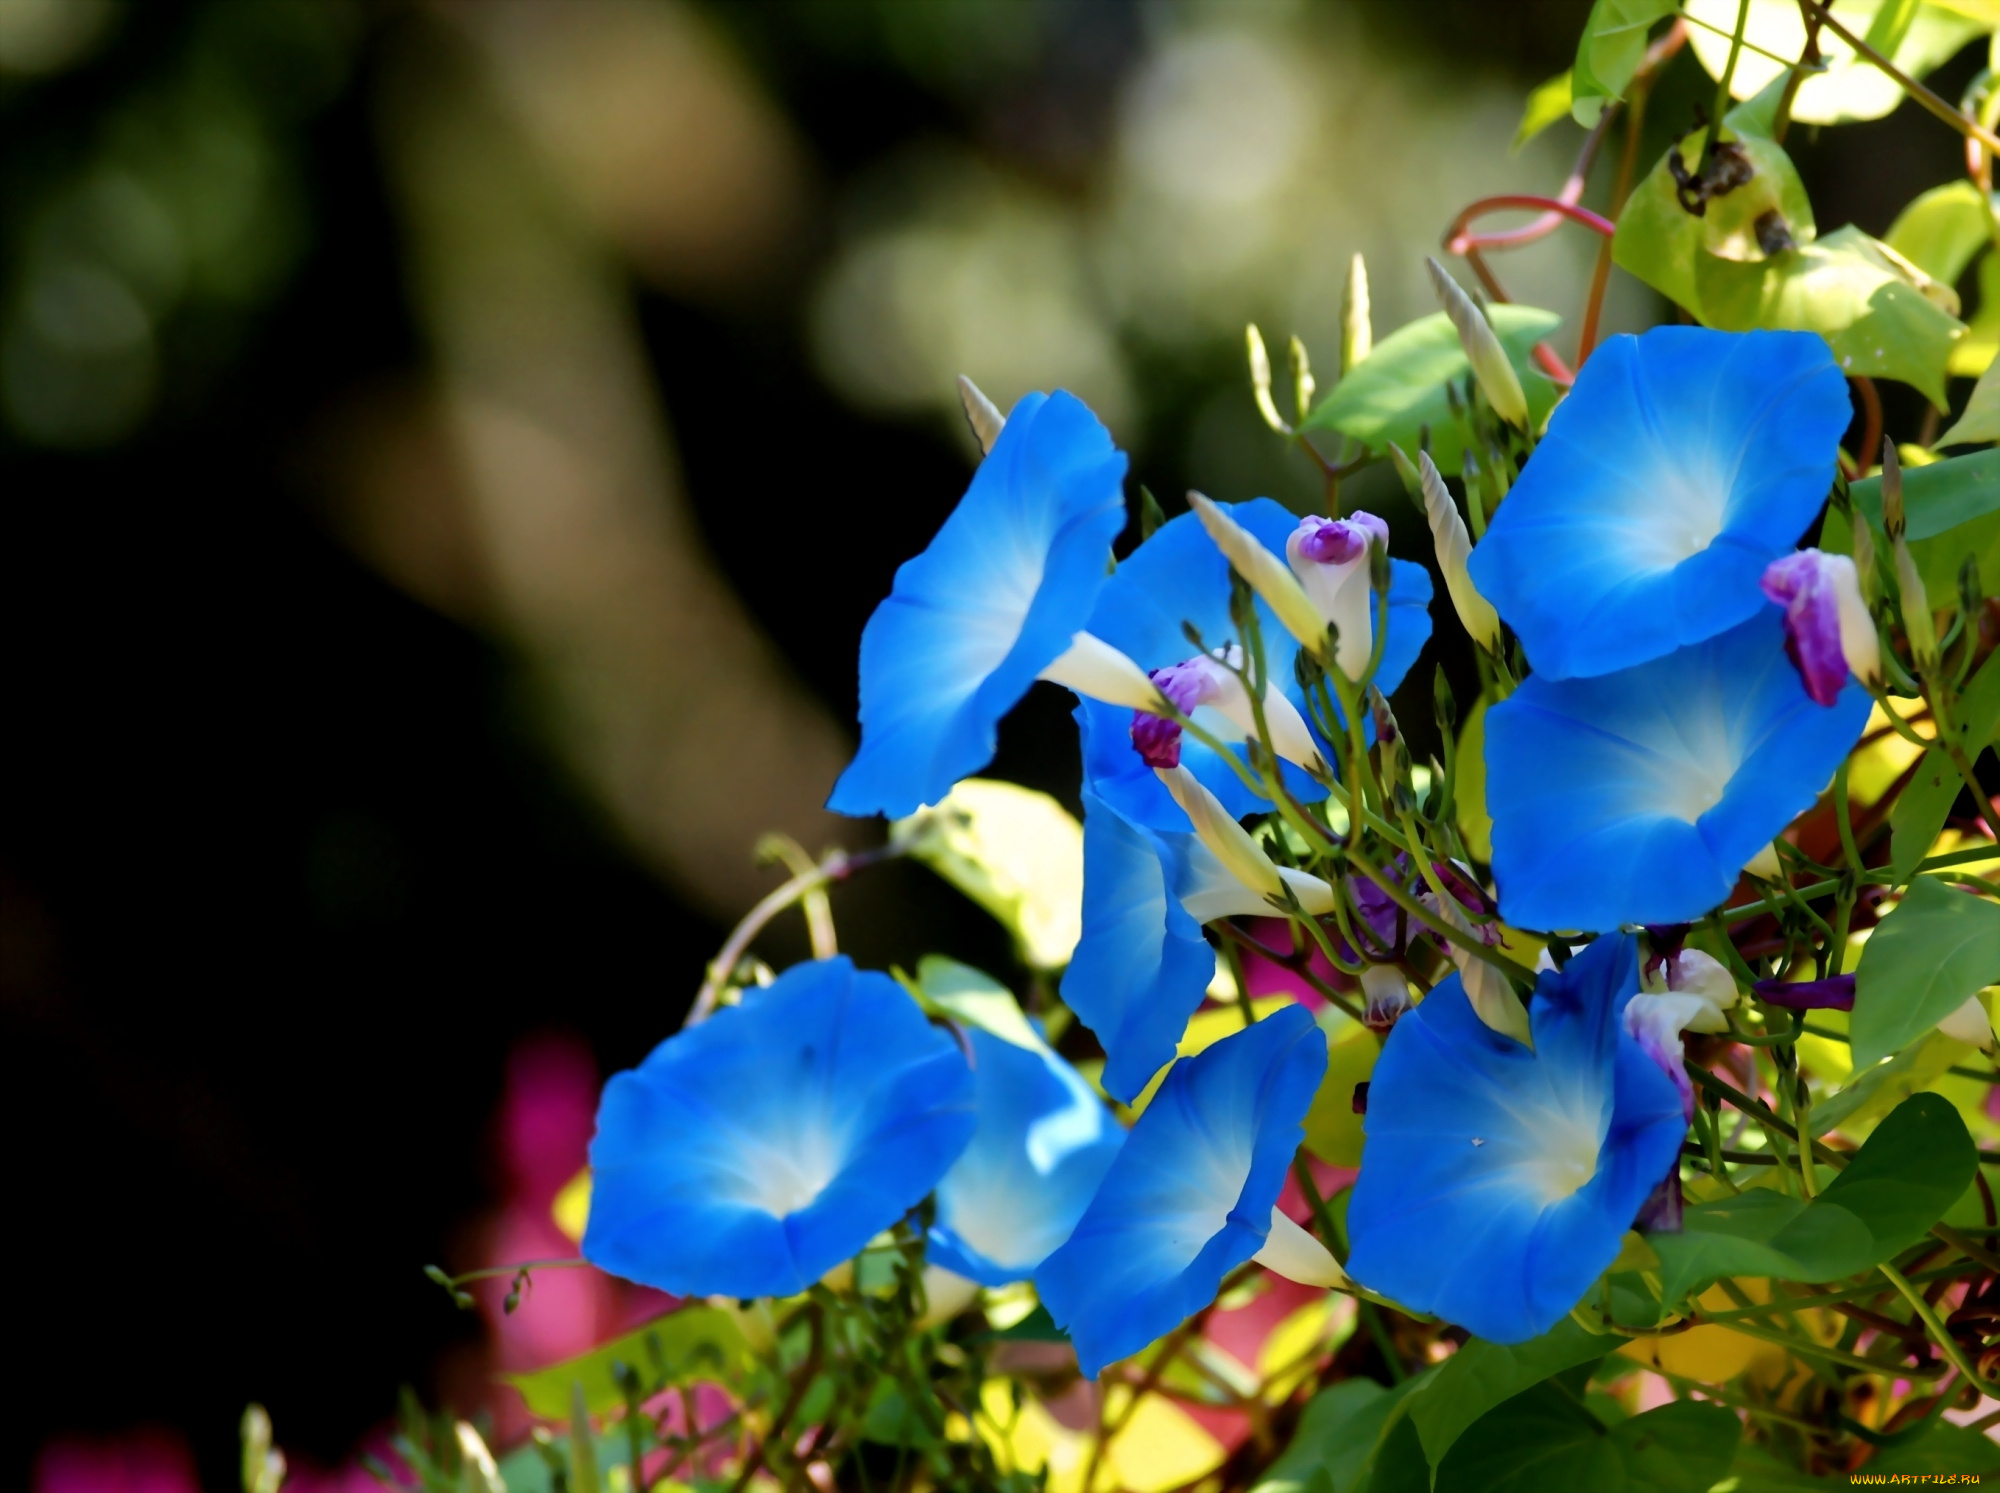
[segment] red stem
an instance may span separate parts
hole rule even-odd
[[[1609,237],[1614,233],[1614,225],[1600,215],[1563,198],[1526,194],[1509,194],[1480,199],[1463,209],[1447,231],[1444,244],[1450,252],[1463,255],[1470,248],[1508,248],[1531,242],[1552,230],[1562,217]],[[1495,211],[1543,209],[1543,217],[1521,229],[1490,235],[1473,235],[1466,230],[1473,219]]]

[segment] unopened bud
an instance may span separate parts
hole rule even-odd
[[[1372,553],[1387,540],[1388,525],[1377,516],[1359,510],[1346,519],[1303,518],[1287,541],[1285,552],[1291,570],[1318,612],[1325,638],[1331,636],[1329,653],[1335,665],[1351,680],[1364,675],[1371,655],[1373,637]]]
[[[983,453],[990,453],[1004,426],[1004,416],[967,376],[960,374],[957,380],[961,400],[968,423]]]
[[[1441,571],[1454,606],[1467,633],[1488,653],[1497,653],[1500,640],[1500,621],[1495,609],[1476,588],[1467,570],[1472,543],[1459,511],[1429,455],[1419,453],[1418,466],[1424,508],[1432,532]]]
[[[1407,495],[1420,506],[1424,500],[1422,480],[1418,469],[1396,443],[1388,442],[1388,450],[1394,467]]]
[[[1370,542],[1368,555],[1369,563],[1370,587],[1375,594],[1386,596],[1392,584],[1393,574],[1386,541],[1377,539]]]
[[[1877,551],[1872,528],[1862,514],[1856,511],[1852,520],[1853,554],[1859,587],[1865,603],[1871,606],[1881,593]]]
[[[1039,673],[1039,679],[1063,686],[1080,695],[1139,711],[1162,713],[1164,708],[1159,692],[1149,675],[1124,653],[1084,630],[1075,634],[1068,649]]]
[[[1246,326],[1246,342],[1253,393],[1257,406],[1268,426],[1281,435],[1291,435],[1291,427],[1285,422],[1277,409],[1271,394],[1271,367],[1267,349],[1257,326],[1252,322]]]
[[[1934,620],[1923,580],[1905,539],[1899,531],[1892,543],[1892,551],[1900,593],[1901,615],[1913,656],[1921,668],[1935,661],[1937,648]]]
[[[1240,884],[1268,902],[1283,905],[1288,887],[1306,913],[1317,917],[1333,911],[1332,887],[1322,879],[1290,868],[1280,869],[1251,835],[1229,813],[1212,792],[1184,766],[1154,769],[1156,775],[1190,820],[1195,835],[1210,854]]]
[[[1276,615],[1281,624],[1302,644],[1317,651],[1326,650],[1325,620],[1285,561],[1268,549],[1204,494],[1189,492],[1189,504],[1210,537],[1235,569]]]
[[[1886,536],[1893,542],[1903,535],[1905,528],[1905,517],[1900,460],[1893,440],[1885,436],[1883,444],[1880,482],[1883,523]]]
[[[1984,600],[1977,554],[1968,554],[1961,567],[1959,575],[1959,596],[1962,613],[1969,622],[1980,614]]]
[[[1427,255],[1426,264],[1433,288],[1458,334],[1474,376],[1489,403],[1499,418],[1523,430],[1528,426],[1527,400],[1517,373],[1487,318],[1436,259]]]
[[[1341,370],[1344,376],[1367,358],[1372,350],[1372,329],[1368,278],[1363,255],[1358,252],[1352,256],[1346,282],[1342,313]]]
[[[1441,663],[1434,671],[1433,698],[1435,717],[1442,733],[1449,735],[1455,728],[1457,719],[1456,702],[1444,667]]]
[[[1400,738],[1399,726],[1386,695],[1378,688],[1371,686],[1369,692],[1370,704],[1378,742],[1386,746],[1396,743]]]
[[[1294,389],[1295,407],[1298,416],[1302,421],[1310,411],[1316,390],[1316,385],[1306,347],[1295,333],[1290,340],[1289,350]]]

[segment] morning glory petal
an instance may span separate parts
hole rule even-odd
[[[1623,935],[1598,939],[1560,971],[1543,973],[1531,1008],[1533,1050],[1487,1028],[1472,1009],[1455,974],[1395,1025],[1371,1076],[1362,1165],[1348,1211],[1351,1277],[1413,1309],[1433,1312],[1491,1341],[1510,1344],[1539,1336],[1562,1318],[1619,1253],[1622,1236],[1677,1155],[1687,1129],[1676,1087],[1625,1029],[1622,1011],[1638,986],[1635,940]]]
[[[991,761],[999,722],[1082,629],[1105,582],[1111,543],[1126,522],[1122,485],[1127,463],[1102,425],[1074,395],[1024,395],[976,473],[965,496],[924,552],[898,569],[891,595],[876,609],[864,632],[860,651],[862,746],[836,785],[828,806],[844,814],[904,816],[942,799],[954,783]]]
[[[1845,383],[1823,339],[1808,332],[1725,333],[1690,326],[1608,338],[1590,357],[1468,563],[1473,582],[1519,635],[1535,672],[1551,679],[1603,675],[1705,640],[1752,617],[1763,603],[1757,585],[1766,565],[1793,547],[1827,497],[1834,476],[1837,444],[1851,417]]]
[[[1325,1040],[1305,1009],[1292,1005],[1174,1065],[1135,1126],[1069,1240],[1035,1271],[1036,1288],[1052,1316],[1071,1335],[1083,1373],[1092,1378],[1107,1364],[1136,1352],[1212,1302],[1225,1275],[1261,1250],[1271,1229],[1271,1214],[1302,1136],[1302,1122],[1327,1066]]]
[[[890,978],[836,958],[795,966],[767,988],[746,990],[742,1003],[662,1042],[638,1068],[613,1077],[604,1090],[590,1154],[595,1183],[582,1253],[601,1269],[675,1294],[753,1297],[796,1294],[858,1251],[928,1194],[965,1147],[974,1130],[974,1081],[961,1051]]]
[[[1105,586],[1087,629],[1150,672],[1182,663],[1195,652],[1182,627],[1190,621],[1211,649],[1237,641],[1229,613],[1229,564],[1193,514],[1184,514],[1163,525],[1124,562]],[[1076,712],[1083,739],[1085,776],[1099,796],[1131,821],[1161,831],[1185,831],[1189,823],[1132,743],[1132,711],[1085,698]],[[1393,561],[1389,629],[1375,683],[1386,693],[1394,692],[1430,635],[1431,582],[1422,565]],[[1270,809],[1269,801],[1253,793],[1217,754],[1190,736],[1179,743],[1180,761],[1237,817]],[[1269,678],[1301,715],[1310,718],[1293,666],[1299,644],[1260,600],[1258,610]],[[1220,508],[1280,558],[1301,520],[1274,500],[1261,498]],[[1284,763],[1284,781],[1301,802],[1319,801],[1328,791],[1301,769]],[[1337,756],[1322,744],[1322,756],[1333,762]]]
[[[1188,1019],[1199,1006],[1214,975],[1215,957],[1199,926],[1174,893],[1172,849],[1161,835],[1126,820],[1085,786],[1083,933],[1060,984],[1063,1000],[1097,1036],[1108,1057],[1102,1081],[1108,1094],[1128,1103],[1175,1054]]]
[[[1081,1076],[1049,1048],[1025,1048],[980,1029],[969,1030],[977,1099],[977,1127],[970,1143],[936,1188],[937,1218],[929,1236],[928,1261],[985,1285],[996,1286],[1023,1279],[1071,1233],[1124,1140],[1124,1132]]]
[[[1525,928],[1607,930],[1629,923],[1665,924],[1694,921],[1726,898],[1745,864],[1818,796],[1866,724],[1871,699],[1850,681],[1830,708],[1814,704],[1785,654],[1782,614],[1760,599],[1761,614],[1713,639],[1618,673],[1587,679],[1553,680],[1537,674],[1487,713],[1485,755],[1495,874],[1502,916]]]

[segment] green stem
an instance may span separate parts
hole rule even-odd
[[[1891,1265],[1885,1263],[1877,1267],[1906,1299],[1932,1339],[1952,1365],[1973,1385],[1987,1396],[2000,1395],[2000,1386],[1984,1380],[1965,1357],[1962,1349],[1919,1290]]]
[[[1725,67],[1718,81],[1710,123],[1700,162],[1700,174],[1705,178],[1720,139],[1724,117],[1729,107],[1733,77],[1743,46],[1751,0],[1739,0],[1739,10]]]

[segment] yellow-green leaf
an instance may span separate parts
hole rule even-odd
[[[649,1395],[664,1386],[704,1379],[728,1383],[740,1382],[749,1365],[749,1348],[730,1313],[713,1306],[692,1305],[681,1308],[582,1355],[536,1371],[500,1376],[519,1391],[533,1414],[546,1418],[560,1418],[570,1412],[572,1384],[581,1386],[584,1405],[592,1415],[624,1404],[624,1396],[613,1371],[620,1362],[637,1374]]]
[[[1082,826],[1051,796],[999,780],[965,779],[941,803],[891,825],[891,842],[901,845],[1001,921],[1014,936],[1018,954],[1031,968],[1054,969],[1066,964],[1081,934]]]
[[[1968,181],[1959,180],[1920,194],[1905,207],[1885,235],[1885,242],[1940,282],[1955,284],[1978,252],[1993,241],[1993,227],[1987,197]]]
[[[1511,148],[1516,154],[1528,143],[1554,123],[1570,114],[1571,104],[1571,73],[1567,70],[1535,87],[1528,96],[1521,122]]]

